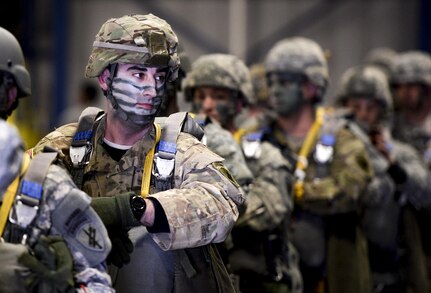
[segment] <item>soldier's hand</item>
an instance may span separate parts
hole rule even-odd
[[[131,210],[130,203],[131,192],[111,197],[100,197],[92,198],[91,206],[95,211],[98,215],[104,224],[108,231],[115,229],[128,229],[133,226],[141,225],[135,218]]]
[[[108,256],[107,261],[108,264],[112,264],[120,268],[125,264],[130,263],[130,254],[133,250],[133,244],[128,236],[127,231],[119,229],[115,231],[108,232],[112,245],[111,251]]]
[[[62,237],[58,236],[41,236],[33,249],[33,253],[28,252],[22,253],[18,259],[19,263],[30,270],[30,273],[23,275],[25,286],[32,291],[35,287],[46,292],[66,292],[74,287],[73,274],[73,259],[67,246]]]

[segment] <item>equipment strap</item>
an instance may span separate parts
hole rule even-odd
[[[304,187],[305,171],[308,166],[308,160],[307,158],[314,144],[322,126],[324,121],[325,109],[322,107],[318,107],[316,113],[316,118],[313,124],[308,132],[305,140],[301,148],[299,153],[295,171],[296,182],[294,186],[295,198],[297,201],[301,201],[304,194]]]
[[[27,170],[28,166],[30,162],[30,156],[26,153],[24,153],[20,173],[8,187],[5,193],[4,199],[1,206],[0,211],[0,236],[2,236],[7,222],[8,217],[14,201],[19,186],[20,178]]]
[[[154,125],[156,132],[156,138],[154,146],[152,148],[147,155],[145,159],[144,165],[143,176],[141,186],[141,196],[145,198],[149,195],[150,188],[150,184],[152,172],[152,168],[154,157],[155,149],[160,140],[161,134],[161,126],[157,123],[155,121]]]

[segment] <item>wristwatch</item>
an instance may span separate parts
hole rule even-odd
[[[138,221],[140,221],[145,212],[146,208],[146,204],[145,199],[138,195],[132,195],[130,199],[130,204],[132,212],[135,217]]]

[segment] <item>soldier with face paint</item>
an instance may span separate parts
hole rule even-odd
[[[111,266],[116,290],[124,292],[200,292],[204,289],[209,292],[233,292],[234,290],[226,270],[213,243],[224,241],[238,217],[238,207],[244,200],[238,184],[222,163],[223,159],[206,148],[197,137],[200,133],[193,120],[187,116],[180,123],[163,125],[161,136],[171,139],[157,141],[161,124],[155,120],[166,92],[166,82],[176,80],[180,61],[177,53],[178,39],[167,22],[152,14],[142,15],[133,14],[107,20],[97,34],[86,69],[86,77],[96,77],[108,101],[107,114],[95,120],[89,131],[80,132],[76,124],[66,125],[49,134],[38,143],[33,151],[38,153],[44,145],[52,145],[61,150],[65,164],[72,173],[77,163],[71,144],[77,139],[90,136],[83,149],[89,146],[88,161],[82,162],[82,189],[93,197],[92,205],[105,223],[113,243],[113,251],[109,260],[118,267]],[[161,158],[162,149],[170,154],[169,161]],[[133,253],[129,256],[131,248],[127,239],[127,231],[133,243]],[[158,167],[172,168],[162,174]],[[185,131],[186,127],[193,134],[199,134],[194,136]]]
[[[290,166],[277,149],[268,143],[261,143],[258,138],[260,133],[255,133],[256,140],[247,142],[252,145],[253,151],[243,149],[242,143],[238,144],[234,141],[226,145],[226,139],[215,141],[219,136],[214,134],[214,126],[219,124],[241,141],[242,137],[237,131],[234,119],[244,107],[250,105],[254,99],[250,74],[244,63],[238,58],[232,55],[224,54],[208,54],[200,57],[192,64],[192,68],[183,82],[183,88],[186,99],[193,102],[193,107],[196,112],[209,117],[206,121],[213,121],[205,124],[204,129],[208,137],[208,146],[223,150],[232,149],[243,150],[244,155],[240,154],[246,161],[246,169],[235,168],[237,172],[233,172],[239,179],[247,193],[246,207],[244,212],[239,219],[231,234],[233,246],[228,251],[229,264],[233,273],[239,276],[240,292],[302,292],[302,280],[296,265],[295,252],[293,247],[288,248],[287,225],[292,206],[291,188],[293,179]],[[233,164],[238,161],[231,160]]]
[[[310,293],[321,292],[370,292],[371,288],[366,243],[360,224],[359,204],[372,172],[365,146],[350,130],[343,112],[317,107],[322,100],[329,80],[327,60],[320,46],[312,40],[301,37],[293,37],[279,41],[271,48],[266,57],[265,64],[270,95],[269,104],[278,115],[262,138],[279,148],[287,159],[296,165],[295,176],[295,206],[292,224],[292,239],[300,254],[301,269],[304,279],[304,292]]]

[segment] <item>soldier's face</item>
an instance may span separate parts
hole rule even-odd
[[[350,109],[354,116],[356,121],[361,125],[362,125],[369,129],[370,128],[378,123],[381,116],[381,107],[376,100],[366,97],[352,97],[347,99],[346,106]]]
[[[399,84],[393,88],[394,98],[397,108],[402,109],[412,110],[416,110],[422,106],[421,99],[423,92],[423,86],[419,84],[415,83],[409,83],[405,84]]]
[[[117,72],[112,81],[112,94],[123,111],[127,113],[128,118],[135,124],[140,126],[144,126],[151,122],[160,106],[164,95],[166,82],[167,68],[147,67],[137,64],[119,64]]]
[[[223,125],[226,121],[228,119],[235,114],[236,106],[234,100],[232,96],[232,91],[227,89],[222,88],[218,88],[206,86],[202,86],[195,89],[193,97],[194,106],[199,113],[207,115],[213,119],[219,122]]]

